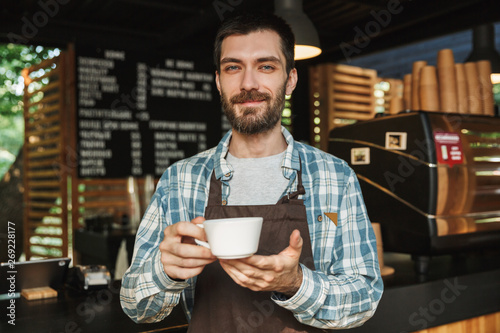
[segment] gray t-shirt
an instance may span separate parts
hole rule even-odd
[[[226,159],[232,166],[234,170],[232,178],[229,181],[229,189],[228,205],[257,205],[276,204],[287,187],[289,180],[284,177],[281,168],[285,151],[279,154],[261,158],[237,158],[228,153]]]

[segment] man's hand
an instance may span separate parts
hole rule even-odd
[[[299,264],[299,260],[303,244],[303,240],[298,230],[294,230],[290,237],[289,246],[277,255],[266,256],[254,255],[248,258],[232,260],[220,260],[221,266],[238,285],[248,288],[254,291],[273,291],[280,292],[290,297],[294,295],[300,287],[302,282],[302,271]]]
[[[216,260],[209,249],[195,244],[194,239],[195,238],[206,242],[206,235],[204,230],[194,224],[201,224],[205,219],[202,217],[197,217],[190,222],[182,221],[165,228],[164,233],[164,238],[159,247],[161,254],[161,260],[165,273],[171,278],[184,280],[199,275],[206,265]]]

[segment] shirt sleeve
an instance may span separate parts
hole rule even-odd
[[[323,250],[314,252],[324,254],[313,272],[302,264],[303,280],[302,285],[296,294],[290,298],[285,299],[273,294],[273,300],[279,305],[293,312],[298,321],[311,326],[330,329],[339,328],[350,328],[359,326],[374,315],[383,291],[383,282],[380,275],[375,236],[368,217],[357,178],[351,168],[346,168],[350,171],[346,175],[346,182],[342,193],[336,228],[329,228],[316,243],[320,242]],[[331,244],[327,241],[330,237],[334,240]]]
[[[142,220],[137,233],[132,264],[123,276],[120,297],[122,307],[125,313],[134,321],[140,323],[157,322],[163,320],[179,302],[182,291],[188,286],[188,282],[171,280],[163,269],[159,245],[163,237],[163,230],[168,225],[165,212],[161,204],[161,194],[157,190]]]

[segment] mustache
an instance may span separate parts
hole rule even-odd
[[[254,101],[268,101],[272,100],[270,94],[261,92],[254,90],[250,90],[252,91],[243,91],[239,94],[235,96],[231,97],[230,102],[234,104],[237,103],[249,102]]]

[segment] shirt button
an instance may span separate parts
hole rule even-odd
[[[227,205],[227,201],[226,200],[222,200],[222,204],[223,206]]]
[[[318,215],[317,219],[320,223],[323,219],[322,215]]]

